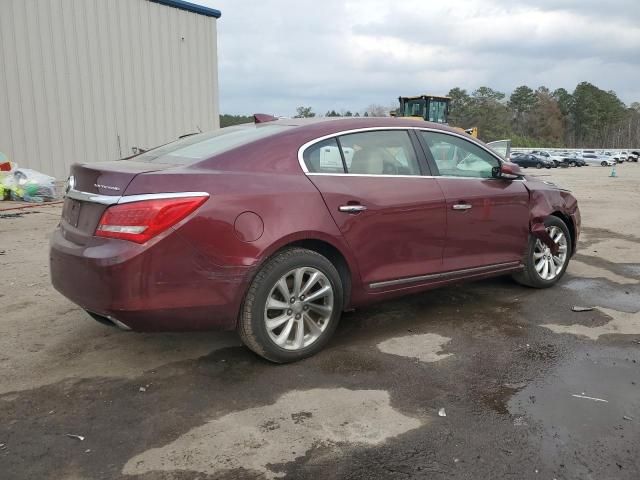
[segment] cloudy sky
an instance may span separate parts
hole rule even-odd
[[[220,98],[222,113],[248,114],[259,112],[292,116],[297,106],[308,105],[321,114],[330,109],[362,111],[370,104],[393,105],[399,96],[423,93],[443,94],[456,85],[471,91],[484,84],[509,94],[518,85],[563,87],[571,91],[579,81],[588,81],[606,90],[614,90],[626,104],[640,99],[640,0],[401,0],[278,0],[192,0],[220,9],[223,16],[218,23]]]

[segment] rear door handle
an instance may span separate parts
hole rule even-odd
[[[472,208],[472,205],[470,204],[454,204],[452,207],[453,210],[468,210]]]
[[[340,212],[350,213],[352,214],[361,212],[367,210],[367,207],[363,205],[342,205],[338,207]]]

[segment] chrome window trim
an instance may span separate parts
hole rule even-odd
[[[81,201],[100,204],[109,206],[116,204],[123,204],[147,200],[181,198],[204,197],[210,197],[209,193],[205,192],[173,192],[163,193],[143,194],[123,196],[112,196],[97,194],[71,189],[66,193],[65,197]]]
[[[329,173],[311,172],[305,174],[308,176],[326,176],[349,177],[385,178],[399,178],[428,179],[439,179],[445,180],[449,179],[474,180],[500,180],[500,178],[488,177],[469,177],[447,176],[439,175],[441,176],[421,175],[396,175],[382,174],[378,175],[372,174],[359,174],[337,173]],[[525,177],[520,179],[509,179],[512,181],[526,182]]]
[[[478,267],[437,273],[418,276],[371,283],[368,288],[374,289],[419,282],[431,280],[452,278],[461,275],[476,273],[481,273],[485,271],[498,271],[503,269],[514,268],[523,264],[518,261],[509,262],[489,265]]]
[[[380,175],[372,174],[360,174],[338,173],[329,173],[311,172],[305,174],[308,176],[332,176],[355,177],[380,178],[418,178],[438,178],[433,176],[413,175],[401,175],[379,174]]]
[[[314,172],[309,172],[304,161],[304,153],[307,149],[315,144],[328,139],[350,134],[374,131],[403,130],[407,131],[411,130],[418,131],[423,131],[439,133],[456,137],[469,141],[469,135],[427,127],[407,126],[389,126],[387,127],[367,127],[341,131],[319,137],[305,143],[298,150],[298,162],[303,171],[307,175],[347,175],[352,176],[356,175],[372,177],[402,177],[398,175],[378,175],[356,174],[342,173],[342,174]],[[497,155],[490,149],[480,144],[471,141],[469,142],[481,148],[502,164],[505,161]],[[467,178],[476,180],[481,177],[430,176],[410,175],[404,177],[433,178]]]

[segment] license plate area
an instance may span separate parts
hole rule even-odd
[[[67,198],[65,202],[62,214],[62,218],[69,224],[74,227],[78,227],[79,220],[80,216],[80,212],[82,208],[82,203],[78,200]]]

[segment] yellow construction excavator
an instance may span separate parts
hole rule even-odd
[[[448,125],[449,106],[451,97],[430,95],[423,94],[423,95],[404,97],[399,97],[399,102],[400,106],[395,116],[406,117],[420,118],[426,121]],[[458,127],[453,127],[474,137],[478,138],[478,128],[474,127],[466,129]]]

